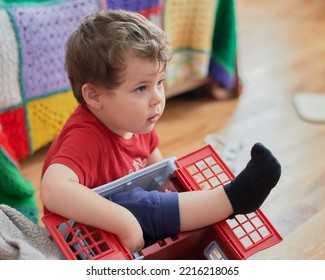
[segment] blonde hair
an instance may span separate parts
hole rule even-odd
[[[168,46],[168,42],[166,33],[153,23],[141,15],[133,12],[118,10],[105,10],[88,15],[79,26],[71,35],[68,40],[66,46],[66,52],[65,65],[72,88],[75,97],[79,103],[84,104],[85,102],[82,96],[81,89],[82,85],[86,83],[93,83],[107,87],[112,89],[118,87],[123,81],[121,76],[121,72],[126,69],[127,63],[125,60],[126,55],[130,53],[140,57],[158,61],[160,66],[159,69],[165,70],[167,65],[171,58],[171,52]]]

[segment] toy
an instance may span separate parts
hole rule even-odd
[[[48,214],[42,218],[45,225],[67,259],[123,259],[127,260],[138,259],[170,259],[245,259],[259,251],[269,247],[281,241],[281,237],[260,209],[248,215],[239,215],[232,219],[225,220],[204,228],[188,232],[184,232],[164,239],[133,254],[128,251],[117,237],[110,233],[69,220],[53,213]],[[111,194],[128,190],[140,186],[147,190],[157,189],[166,183],[170,181],[179,192],[186,191],[196,191],[214,188],[225,185],[234,178],[233,174],[213,148],[208,145],[178,159],[173,157],[140,170],[117,180],[94,189],[99,194],[105,197]]]

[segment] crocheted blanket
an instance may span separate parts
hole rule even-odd
[[[31,182],[24,176],[24,173],[18,161],[15,157],[15,153],[11,148],[5,135],[0,129],[0,204],[5,204],[12,207],[16,209],[24,215],[34,223],[37,224],[39,220],[39,208],[36,199],[35,193],[35,189]]]
[[[32,0],[0,0],[0,123],[18,159],[25,158],[52,141],[68,117],[77,105],[73,97],[68,79],[63,67],[65,42],[68,36],[78,24],[83,16],[93,11],[110,8],[120,8],[139,12],[163,28],[169,36],[174,55],[172,62],[167,72],[167,88],[190,79],[211,76],[222,86],[228,89],[233,89],[235,78],[236,32],[234,0],[100,0]]]

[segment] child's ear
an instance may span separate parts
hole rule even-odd
[[[98,109],[101,107],[101,102],[100,93],[97,87],[94,85],[90,83],[87,83],[82,86],[82,94],[85,101],[87,105],[93,108]]]

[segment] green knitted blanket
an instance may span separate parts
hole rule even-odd
[[[15,158],[13,151],[10,147],[4,134],[1,130],[0,133],[0,204],[4,204],[12,207],[16,209],[36,224],[38,223],[38,206],[35,197],[35,191],[34,187],[31,183],[23,174],[18,162]]]

